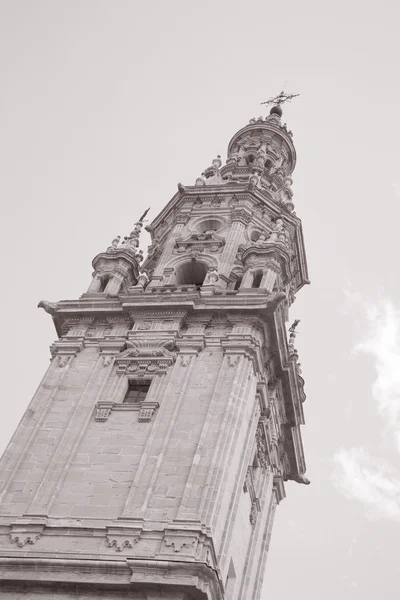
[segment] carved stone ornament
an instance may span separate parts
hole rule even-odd
[[[251,215],[247,213],[244,209],[233,209],[231,214],[231,218],[232,222],[239,222],[245,225],[246,226],[250,223],[251,219]]]
[[[44,528],[44,524],[30,524],[28,523],[24,525],[11,525],[11,531],[9,534],[9,538],[11,542],[16,544],[20,549],[27,545],[33,545],[41,538]]]
[[[130,403],[106,401],[99,401],[96,406],[95,419],[96,422],[106,422],[113,411],[135,412],[139,412],[138,418],[138,422],[146,422],[150,421],[153,415],[159,406],[158,402],[154,400],[144,400],[137,403]]]
[[[207,273],[203,283],[203,286],[209,285],[213,285],[217,283],[219,279],[219,275],[218,271],[216,267],[210,267]]]
[[[63,368],[68,365],[68,364],[70,360],[71,356],[67,355],[60,355],[58,358],[58,362],[57,366],[60,368]]]
[[[143,272],[139,274],[137,282],[135,286],[133,286],[141,289],[145,289],[149,281],[149,278],[146,271],[143,271]]]
[[[281,217],[276,217],[275,223],[267,241],[269,243],[280,243],[289,248],[290,246],[290,236],[288,232],[285,228],[283,220]]]
[[[238,364],[239,360],[239,355],[228,355],[228,363],[229,367],[234,367]]]
[[[253,467],[249,466],[246,473],[245,481],[243,487],[244,494],[245,493],[249,493],[252,499],[254,495],[255,496],[254,490],[254,486],[252,472],[252,468]]]
[[[165,535],[164,542],[165,546],[173,548],[174,553],[178,553],[182,551],[182,548],[186,547],[188,549],[193,548],[197,541],[197,537],[193,536],[189,536],[179,535],[178,536],[172,535]]]
[[[120,535],[116,533],[111,535],[106,535],[106,543],[109,548],[114,548],[116,552],[121,552],[126,549],[132,549],[137,542],[141,539],[139,534],[128,537],[124,534],[120,534]]]
[[[49,314],[53,316],[54,316],[60,306],[56,303],[50,302],[49,301],[41,300],[38,304],[38,308],[42,308]]]
[[[99,422],[103,422],[107,421],[108,418],[114,405],[114,403],[109,401],[99,401],[96,406],[96,408],[95,421]]]
[[[252,503],[250,514],[249,518],[251,525],[255,525],[257,520],[258,512],[260,512],[260,507],[259,500],[255,499]]]
[[[267,441],[266,439],[263,425],[259,422],[256,433],[257,457],[260,465],[263,470],[266,470],[268,467],[268,461],[267,457],[268,457]]]
[[[182,355],[181,357],[181,361],[180,363],[182,367],[186,367],[190,364],[193,357],[192,355]]]
[[[192,232],[187,238],[177,238],[176,245],[174,251],[175,254],[182,254],[186,252],[192,252],[196,251],[201,252],[206,251],[215,253],[220,252],[225,244],[225,240],[223,237],[219,236],[213,231],[209,231],[205,232]]]
[[[105,355],[107,356],[103,356],[103,364],[102,362],[103,367],[106,367],[110,366],[113,360],[113,356],[109,355]]]
[[[224,179],[221,174],[221,170],[222,163],[220,155],[218,155],[217,158],[212,161],[212,165],[205,170],[201,175],[201,176],[196,179],[195,186],[204,186],[219,185],[223,185],[229,182],[229,180]]]
[[[174,220],[174,224],[179,224],[186,225],[190,218],[190,213],[180,212],[175,216]]]
[[[159,403],[155,401],[144,401],[141,403],[141,407],[139,412],[138,421],[141,422],[149,422],[159,405]]]
[[[130,373],[162,373],[176,361],[176,352],[168,349],[173,347],[172,341],[162,341],[150,339],[138,339],[134,341],[128,340],[126,350],[120,354],[116,360],[117,366],[117,374]]]
[[[33,545],[41,537],[41,533],[32,534],[22,533],[15,533],[13,532],[9,534],[10,540],[15,543],[19,548],[23,548],[26,545]]]

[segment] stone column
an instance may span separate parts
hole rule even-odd
[[[122,273],[118,272],[109,280],[109,281],[104,291],[109,294],[113,296],[118,294],[119,292],[124,279],[124,275]]]
[[[232,222],[220,260],[219,267],[219,274],[222,279],[226,278],[228,279],[232,270],[238,248],[240,244],[244,239],[244,234],[245,228],[250,221],[251,217],[244,209],[234,208],[236,209],[232,209],[231,218]]]
[[[250,288],[252,285],[254,277],[252,270],[249,268],[244,274],[241,284],[239,289],[246,288]]]
[[[265,288],[268,292],[272,292],[274,287],[275,282],[277,277],[277,273],[273,270],[271,268],[267,268],[269,269],[265,270],[260,284],[260,288]]]
[[[92,281],[88,289],[88,293],[96,293],[100,291],[101,285],[101,278],[99,274],[95,273],[93,277]]]

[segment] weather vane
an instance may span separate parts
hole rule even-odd
[[[270,98],[270,99],[266,101],[261,103],[262,104],[267,105],[271,105],[271,104],[280,106],[282,104],[290,101],[294,98],[299,96],[301,94],[286,94],[283,90],[278,96]]]

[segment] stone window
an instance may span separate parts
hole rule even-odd
[[[127,392],[123,401],[126,404],[136,404],[141,402],[145,400],[147,394],[151,383],[146,382],[144,383],[129,383]]]

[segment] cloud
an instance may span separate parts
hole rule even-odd
[[[393,433],[397,433],[400,416],[400,313],[389,300],[382,300],[379,304],[375,305],[368,304],[364,305],[365,320],[367,325],[365,338],[355,346],[355,351],[363,353],[373,357],[376,376],[372,389],[372,394],[376,401],[378,410]]]
[[[392,184],[395,191],[396,196],[399,197],[400,197],[400,183],[396,181],[393,181]]]
[[[362,448],[353,448],[349,450],[342,449],[334,455],[334,460],[336,467],[333,477],[334,483],[347,498],[359,500],[365,505],[367,514],[371,518],[388,518],[400,521],[400,473],[386,461],[376,459],[370,455]]]
[[[376,404],[377,411],[382,418],[382,426],[386,432],[390,434],[396,445],[396,449],[400,452],[400,313],[389,299],[381,299],[376,304],[364,303],[358,294],[348,293],[348,298],[357,308],[363,324],[364,337],[354,348],[355,353],[362,353],[372,358],[376,375],[371,391]],[[340,449],[334,456],[335,469],[333,480],[335,484],[345,496],[361,501],[365,505],[369,517],[394,519],[400,521],[400,472],[386,461],[375,458],[362,448],[353,448],[349,449]]]

